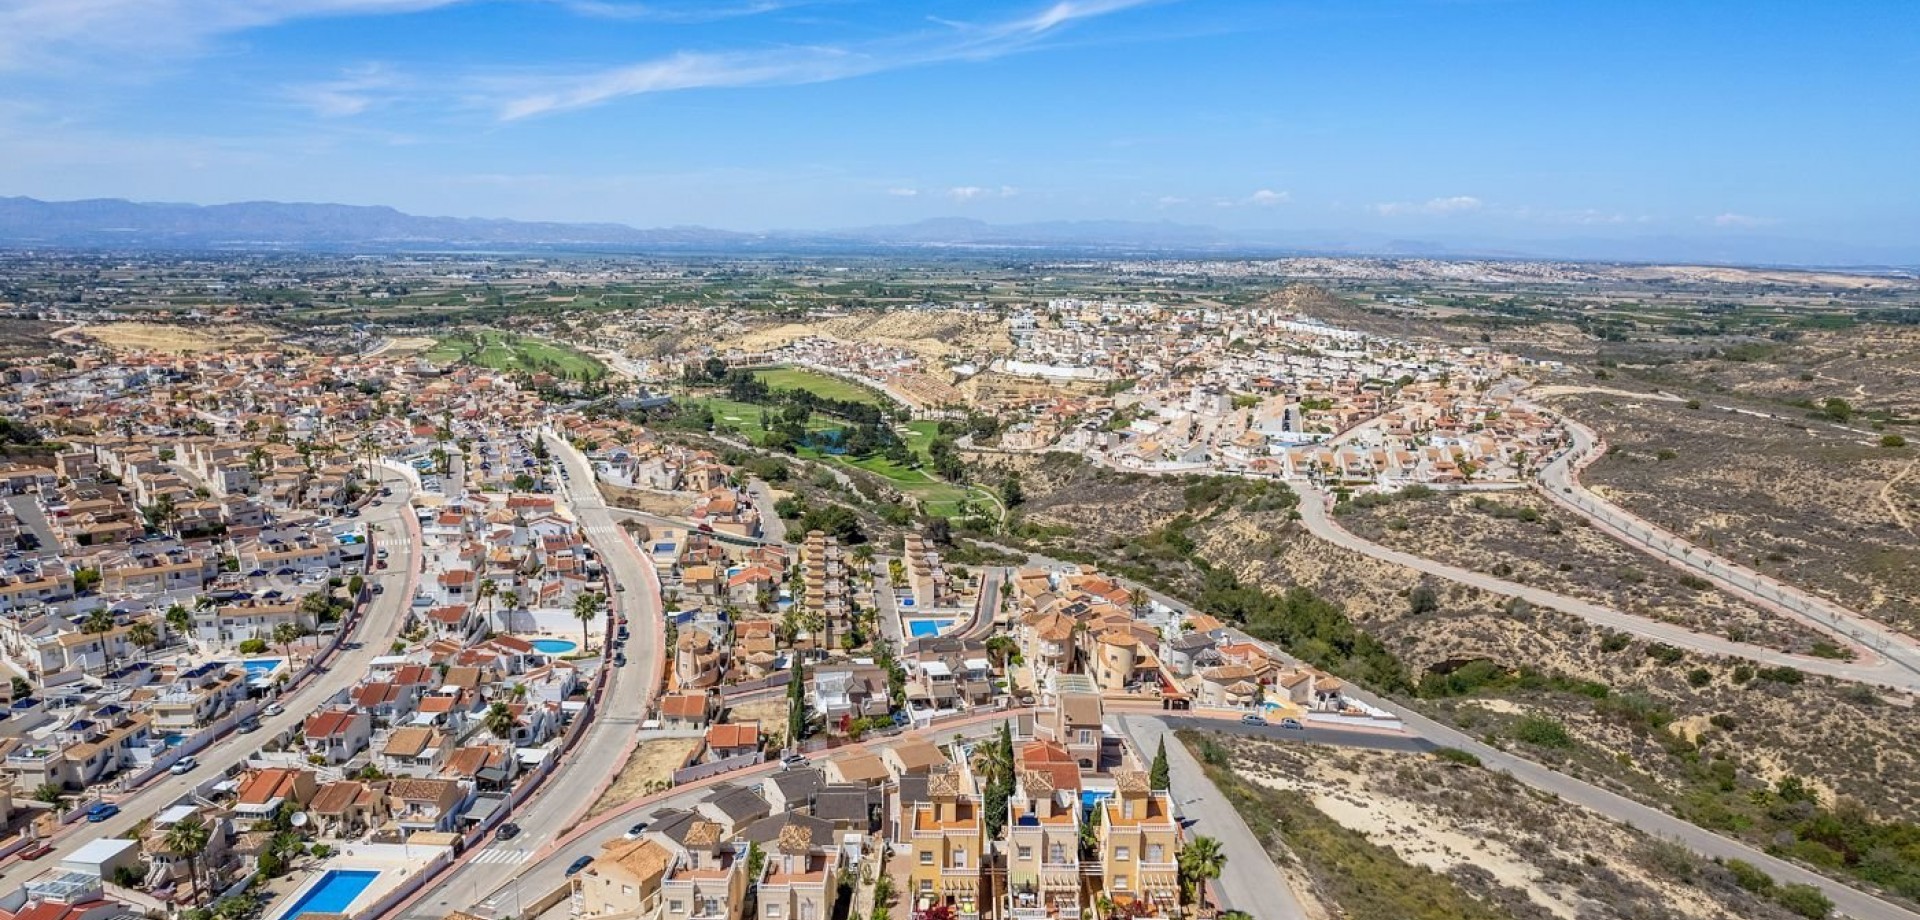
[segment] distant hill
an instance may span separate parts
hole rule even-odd
[[[694,227],[642,230],[619,224],[578,224],[413,216],[389,207],[302,203],[250,202],[207,206],[104,199],[52,202],[22,197],[0,197],[0,241],[16,245],[215,248],[284,247],[345,247],[400,248],[426,245],[473,246],[551,246],[687,247],[739,245],[755,239],[752,235]]]
[[[1805,266],[1912,266],[1920,263],[1920,246],[1894,244],[1867,246],[1757,236],[1414,240],[1361,232],[1314,230],[1232,230],[1166,221],[1099,220],[996,224],[953,216],[912,223],[831,230],[793,230],[747,233],[692,226],[645,229],[614,223],[568,223],[414,216],[390,207],[308,203],[248,202],[208,206],[104,199],[52,202],[23,197],[0,197],[0,246],[117,249],[184,249],[358,251],[472,250],[825,254],[910,249],[925,252],[993,251],[1120,256],[1190,255],[1224,257],[1306,255],[1525,259]]]

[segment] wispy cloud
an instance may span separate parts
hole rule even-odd
[[[963,203],[988,198],[1010,198],[1019,195],[1018,189],[1010,186],[1001,186],[997,188],[990,188],[975,186],[959,186],[947,189],[946,196],[954,201]]]
[[[208,42],[221,36],[298,19],[332,16],[398,14],[449,6],[466,0],[177,0],[8,0],[0,3],[0,70],[67,68],[82,63],[112,61],[116,66],[202,50]]]
[[[765,14],[808,5],[818,0],[750,0],[734,3],[700,0],[693,2],[635,2],[631,0],[550,0],[556,5],[580,15],[608,19],[673,23],[699,23]]]
[[[917,197],[919,194],[919,190],[914,188],[900,187],[896,187],[887,189],[887,194],[892,197],[909,198]]]
[[[1779,219],[1746,215],[1731,212],[1718,214],[1706,220],[1717,227],[1730,228],[1749,228],[1769,226],[1779,223]]]
[[[366,64],[347,70],[339,79],[289,87],[286,92],[288,97],[324,117],[344,117],[358,115],[391,98],[403,87],[405,81],[383,64]]]
[[[1068,24],[1141,5],[1149,0],[1062,0],[1034,14],[984,25],[942,22],[938,31],[850,45],[823,45],[753,52],[681,53],[624,66],[565,75],[496,82],[493,88],[503,99],[498,108],[501,119],[510,121],[548,113],[591,107],[624,97],[700,88],[729,88],[819,83],[950,61],[987,60],[1030,49]]]
[[[1383,216],[1396,216],[1413,214],[1442,215],[1465,213],[1476,211],[1482,208],[1484,203],[1480,199],[1470,196],[1436,197],[1419,203],[1397,202],[1377,204],[1371,207],[1374,212]]]
[[[1255,206],[1270,207],[1287,203],[1292,200],[1290,191],[1276,191],[1269,189],[1259,189],[1247,198],[1247,203]]]

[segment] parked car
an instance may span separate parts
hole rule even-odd
[[[624,833],[624,838],[630,840],[639,838],[646,830],[649,826],[649,822],[642,821],[632,826]]]
[[[263,714],[269,717],[279,716],[285,712],[284,706],[276,702],[268,705],[262,710]]]
[[[45,856],[53,851],[53,844],[42,842],[25,850],[20,853],[21,860],[35,860]]]
[[[184,756],[174,763],[169,769],[169,773],[176,776],[185,774],[190,772],[198,766],[197,761],[193,756]]]
[[[627,664],[627,659],[623,652],[615,655],[614,660],[615,667],[625,667]]]
[[[250,717],[241,721],[237,727],[237,731],[242,734],[250,733],[256,731],[261,727],[257,718]]]
[[[372,592],[377,595],[384,593],[384,585],[376,582],[372,587]],[[384,568],[386,564],[382,563],[382,568]]]
[[[521,830],[517,824],[508,822],[500,825],[497,831],[497,838],[501,840],[509,840],[513,839],[519,835]]]
[[[1268,724],[1267,720],[1263,717],[1254,713],[1249,713],[1242,716],[1240,720],[1241,724],[1264,726]]]
[[[593,860],[592,855],[583,855],[570,864],[565,871],[565,876],[570,877],[577,874],[591,864]]]
[[[803,754],[797,753],[791,753],[782,758],[783,767],[790,768],[807,765],[808,760]]]
[[[89,823],[99,823],[110,819],[120,812],[119,806],[111,803],[98,803],[87,810],[86,819]]]
[[[1295,730],[1304,730],[1305,727],[1297,718],[1287,717],[1281,719],[1278,724],[1282,729]]]

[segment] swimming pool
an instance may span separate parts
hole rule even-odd
[[[248,671],[250,676],[256,677],[268,675],[279,669],[286,661],[282,658],[255,658],[243,660],[243,667]]]
[[[290,908],[279,915],[282,920],[289,920],[305,913],[333,914],[346,914],[350,905],[380,876],[379,870],[327,870],[316,883],[299,897]]]
[[[548,638],[532,639],[530,644],[537,650],[547,655],[563,655],[572,653],[578,649],[578,643],[569,640]]]
[[[920,619],[908,621],[906,625],[912,638],[921,638],[934,637],[941,634],[953,625],[953,620],[938,620]]]

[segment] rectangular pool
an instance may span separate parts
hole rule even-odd
[[[953,620],[939,620],[919,619],[906,622],[910,637],[915,638],[937,637],[953,625]]]
[[[279,914],[280,920],[291,920],[305,913],[345,914],[352,903],[381,875],[379,870],[327,870],[316,884],[303,893],[287,910]]]

